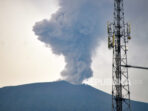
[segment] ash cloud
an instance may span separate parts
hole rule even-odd
[[[66,64],[65,68],[61,73],[65,80],[66,80],[72,83],[79,84],[83,82],[83,80],[87,79],[93,75],[93,70],[92,72],[91,65],[92,59],[91,59],[93,51],[94,51],[97,46],[98,41],[101,35],[101,31],[102,27],[101,22],[101,18],[104,14],[106,12],[103,12],[101,5],[101,0],[61,0],[59,1],[60,9],[54,14],[53,14],[50,20],[45,20],[38,22],[34,25],[33,30],[38,37],[39,40],[50,46],[53,52],[58,55],[62,54],[65,58]]]

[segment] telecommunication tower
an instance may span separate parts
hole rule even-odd
[[[130,34],[131,32],[130,24],[124,22],[124,13],[123,0],[114,0],[114,19],[113,23],[108,23],[107,29],[108,31],[108,47],[109,49],[113,49],[113,54],[112,73],[112,111],[131,111],[130,98],[130,93],[128,75],[128,67],[121,67],[123,66],[127,66],[127,60],[128,42],[131,38]]]

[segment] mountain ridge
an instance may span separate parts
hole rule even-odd
[[[0,111],[50,111],[91,111],[109,111],[111,108],[111,95],[85,84],[78,85],[74,85],[65,81],[58,81],[54,82],[36,83],[16,86],[9,86],[1,88],[0,89]],[[133,110],[136,111],[144,111],[148,110],[148,104],[143,102],[133,101],[131,101]]]

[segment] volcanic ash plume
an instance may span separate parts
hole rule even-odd
[[[43,42],[47,45],[49,45],[54,53],[60,55],[60,54],[64,55],[66,63],[66,67],[65,68],[61,73],[64,78],[68,81],[72,83],[78,84],[82,83],[83,80],[88,78],[92,76],[91,64],[92,60],[91,59],[92,53],[95,49],[96,48],[99,36],[100,22],[100,5],[98,0],[60,0],[59,3],[60,7],[58,11],[53,15],[52,16],[50,20],[44,20],[36,23],[34,27],[33,26],[33,30],[38,37],[39,40]]]

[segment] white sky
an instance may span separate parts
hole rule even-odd
[[[62,56],[59,56],[53,55],[49,48],[46,48],[44,44],[37,40],[37,38],[32,30],[32,28],[36,21],[39,21],[45,18],[50,18],[51,14],[55,12],[58,8],[58,3],[54,0],[44,0],[40,3],[35,0],[0,0],[0,87],[10,85],[15,85],[27,83],[37,82],[52,81],[56,80],[60,78],[60,72],[64,67],[64,60]]]
[[[50,18],[52,14],[56,12],[59,8],[57,0],[0,0],[0,87],[15,85],[30,83],[39,82],[44,82],[53,81],[57,80],[61,78],[60,73],[63,69],[65,65],[64,58],[63,56],[59,56],[55,55],[51,52],[50,48],[45,47],[45,45],[39,41],[32,30],[33,25],[38,21]],[[94,77],[89,80],[84,82],[109,93],[111,92],[111,85],[104,85],[106,80],[111,80],[111,76],[112,68],[111,70],[112,58],[112,51],[109,51],[107,47],[107,39],[101,41],[101,43],[93,57],[92,68],[94,72]],[[140,76],[136,75],[131,75],[131,80],[138,82],[131,87],[131,94],[132,99],[137,100],[148,102],[147,91],[144,91],[145,87],[141,88],[144,81]],[[143,89],[143,91],[140,90]]]

